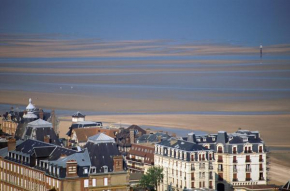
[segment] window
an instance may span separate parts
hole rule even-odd
[[[107,186],[108,184],[108,178],[104,178],[104,186]]]
[[[90,180],[86,179],[84,181],[84,186],[85,188],[89,186],[89,181]]]
[[[88,169],[86,168],[84,168],[84,172],[82,173],[87,174],[88,174]]]
[[[92,186],[94,186],[95,188],[96,184],[96,179],[92,179]]]

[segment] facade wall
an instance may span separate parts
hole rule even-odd
[[[15,134],[18,123],[15,122],[11,120],[8,120],[2,119],[1,127],[3,132],[7,133],[8,134],[13,135]]]

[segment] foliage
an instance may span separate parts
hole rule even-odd
[[[147,173],[142,176],[140,182],[140,186],[144,188],[146,188],[150,190],[157,190],[158,185],[163,181],[163,168],[161,167],[157,167],[153,166],[148,169]]]

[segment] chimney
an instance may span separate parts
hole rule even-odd
[[[177,141],[176,139],[172,138],[170,140],[170,145],[174,145]]]
[[[55,117],[55,112],[53,109],[51,112],[51,121],[53,129],[58,136],[58,129],[55,128],[57,128],[55,122],[56,122]]]
[[[148,128],[146,130],[146,134],[150,134],[151,130],[152,129]]]
[[[49,143],[50,143],[50,139],[49,135],[45,135],[44,137],[44,141],[42,142]]]
[[[40,107],[39,112],[39,118],[42,119],[43,119],[44,116],[43,111]]]
[[[158,136],[158,143],[161,142],[162,138],[161,140],[161,136]]]
[[[77,161],[75,160],[68,160],[66,163],[66,177],[75,177],[79,176],[77,174]]]
[[[8,151],[12,151],[16,149],[16,139],[12,138],[10,140],[9,138],[7,145],[8,143]]]
[[[123,170],[123,157],[119,155],[120,156],[114,156],[113,159],[114,162],[113,166],[114,172],[124,171]]]
[[[188,136],[187,140],[188,142],[192,142],[196,143],[196,138],[195,133],[191,132],[193,133],[189,133]]]
[[[135,141],[134,133],[134,129],[130,129],[130,142],[132,145]]]

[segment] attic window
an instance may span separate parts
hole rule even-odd
[[[83,172],[84,174],[88,174],[88,168],[83,168],[84,171]]]
[[[104,173],[108,173],[108,166],[103,166],[104,170]]]

